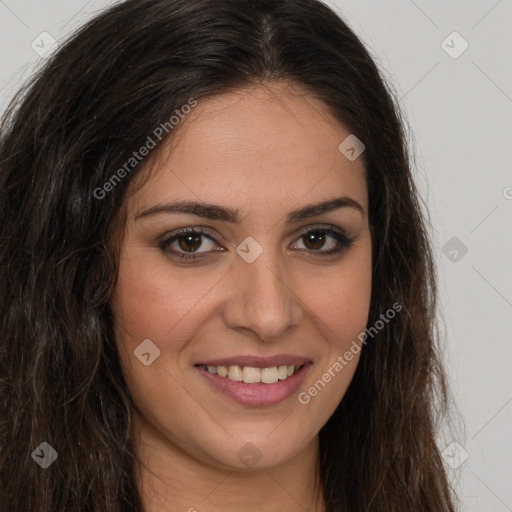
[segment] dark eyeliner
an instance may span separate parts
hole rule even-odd
[[[163,236],[158,242],[158,247],[166,254],[172,254],[173,257],[177,257],[180,261],[187,260],[197,260],[208,256],[215,251],[210,251],[202,253],[191,253],[171,251],[166,248],[181,236],[188,235],[197,235],[208,238],[213,242],[217,244],[217,242],[209,232],[204,228],[199,228],[187,227]],[[338,242],[338,246],[327,251],[323,250],[314,250],[300,249],[300,252],[306,251],[316,257],[327,257],[339,254],[350,247],[356,238],[349,236],[343,231],[333,227],[318,227],[312,226],[303,231],[297,240],[311,233],[318,233],[330,235]]]
[[[199,235],[207,238],[216,243],[216,240],[203,228],[199,228],[187,227],[165,235],[158,242],[159,248],[166,254],[170,253],[174,256],[178,257],[180,261],[183,260],[194,260],[205,257],[211,253],[211,250],[207,253],[188,253],[184,252],[168,251],[166,248],[181,236],[188,235]]]
[[[310,233],[318,233],[327,234],[333,237],[338,242],[339,246],[328,251],[316,250],[308,250],[307,252],[316,257],[326,257],[338,254],[351,247],[356,237],[351,237],[341,230],[333,227],[314,227],[314,226],[306,229],[301,236],[301,238]]]

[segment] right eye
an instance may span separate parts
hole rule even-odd
[[[214,243],[215,247],[215,240],[211,235],[202,229],[194,228],[185,228],[169,234],[169,235],[159,242],[159,246],[163,252],[177,256],[181,260],[195,260],[202,257],[206,253],[214,251],[210,250],[200,251],[197,250],[205,245],[204,240],[205,238]]]

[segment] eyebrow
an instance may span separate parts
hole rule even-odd
[[[217,205],[203,202],[185,201],[178,201],[180,202],[159,204],[136,214],[135,220],[162,213],[171,214],[190,214],[211,220],[218,220],[233,223],[240,223],[241,219],[240,211]],[[293,223],[336,210],[342,208],[351,208],[360,211],[364,216],[366,214],[362,206],[355,200],[347,196],[342,196],[317,203],[305,206],[299,209],[289,212],[286,218],[286,223]]]

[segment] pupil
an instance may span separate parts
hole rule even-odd
[[[179,238],[179,242],[180,248],[186,251],[193,251],[197,249],[201,246],[201,240],[199,235],[186,235]],[[196,242],[192,248],[189,244],[188,246],[187,243],[192,242],[196,241],[194,242]],[[182,242],[183,240],[187,241],[183,244]]]
[[[323,246],[325,239],[325,235],[322,233],[313,233],[315,234],[310,234],[306,235],[306,245],[310,242],[315,246],[310,248],[314,249],[319,249]]]

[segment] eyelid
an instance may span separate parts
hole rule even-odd
[[[336,238],[335,234],[341,238],[335,241],[343,246],[339,249],[334,251],[335,255],[341,253],[344,249],[348,249],[356,239],[356,237],[351,237],[345,230],[329,224],[314,224],[305,228],[301,228],[294,232],[292,243],[311,232],[323,232],[332,237]],[[163,251],[173,242],[179,237],[188,234],[195,234],[206,237],[216,244],[220,245],[216,239],[215,230],[205,226],[189,226],[191,227],[182,228],[166,233],[158,238],[158,244]],[[192,260],[201,259],[206,257],[216,251],[210,250],[211,251],[185,253],[187,252],[170,251],[170,252],[181,256],[181,260]],[[323,256],[328,257],[330,251],[322,250],[315,251],[309,250],[308,252],[315,256]]]
[[[310,226],[309,226],[305,229],[302,228],[298,230],[298,234],[299,233],[303,235],[308,233],[312,231],[324,230],[327,231],[335,231],[335,232],[348,238],[350,238],[348,234],[345,230],[342,229],[332,225],[320,224],[314,224]]]
[[[331,224],[321,224],[317,223],[309,226],[306,228],[301,228],[294,232],[293,237],[293,241],[295,241],[299,238],[306,235],[311,232],[322,232],[335,236],[331,233],[333,233],[339,236],[344,239],[347,243],[351,243],[356,240],[356,236],[350,236],[347,231],[339,227],[335,226]]]
[[[165,250],[165,246],[169,245],[176,239],[181,236],[184,236],[188,234],[196,234],[205,237],[209,239],[218,245],[220,245],[216,239],[216,235],[213,229],[203,226],[196,226],[192,227],[181,228],[170,232],[167,232],[158,238],[158,245]],[[200,252],[195,254],[201,254]],[[187,254],[185,253],[179,253],[182,254]]]
[[[183,234],[192,233],[196,233],[208,235],[214,242],[218,243],[216,239],[217,233],[215,230],[206,226],[195,226],[191,227],[180,228],[171,232],[167,232],[159,238],[159,241],[167,241],[172,238]],[[334,231],[350,240],[351,238],[345,230],[329,224],[314,224],[304,228],[300,228],[295,231],[292,236],[296,237],[307,234],[312,231],[321,230],[330,230]]]

